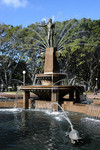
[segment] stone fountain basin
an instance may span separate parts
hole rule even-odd
[[[73,86],[65,85],[67,86],[63,85],[58,85],[54,86],[50,85],[46,86],[48,85],[37,85],[33,86],[21,86],[21,90],[28,91],[29,91],[35,94],[42,100],[51,100],[51,93],[53,92],[57,93],[57,94],[59,98],[59,100],[69,93],[71,93],[75,91],[77,91],[81,92],[83,90],[83,86]]]
[[[36,74],[37,79],[39,79],[41,81],[42,85],[50,85],[54,84],[59,85],[61,80],[64,80],[62,79],[66,78],[66,74],[62,73],[50,73],[52,74],[48,73],[49,74],[45,73],[43,74]]]

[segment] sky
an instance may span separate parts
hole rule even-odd
[[[47,22],[49,18],[52,18],[53,22],[60,21],[64,21],[75,18],[79,20],[83,18],[84,17],[88,19],[89,18],[93,19],[91,20],[96,20],[100,19],[100,0],[0,0],[0,21],[1,25],[3,23],[8,25],[9,24],[14,26],[21,25],[24,27],[26,27],[31,24],[33,23],[40,22],[43,20],[44,20]]]

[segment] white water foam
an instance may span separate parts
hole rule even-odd
[[[58,116],[54,117],[57,121],[62,121],[64,119],[60,116],[56,117]]]
[[[84,117],[86,118],[82,118],[82,120],[86,120],[94,122],[100,122],[100,120],[94,118]]]
[[[24,110],[21,108],[6,108],[8,109],[4,108],[6,109],[2,108],[4,109],[0,109],[0,112],[20,112]]]

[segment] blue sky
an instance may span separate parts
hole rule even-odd
[[[14,26],[19,25],[26,26],[36,22],[41,22],[43,19],[47,21],[50,17],[51,19],[52,17],[53,21],[61,21],[68,20],[73,18],[80,19],[84,17],[94,19],[92,20],[100,19],[100,0],[0,0],[0,23],[10,24]]]

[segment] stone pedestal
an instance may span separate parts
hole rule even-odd
[[[34,93],[42,100],[46,100],[58,103],[62,102],[62,98],[67,94],[69,94],[69,100],[75,101],[73,102],[75,103],[80,102],[80,90],[78,90],[83,88],[78,86],[73,86],[65,85],[67,86],[61,85],[61,80],[67,77],[65,73],[60,73],[59,70],[59,66],[56,55],[57,49],[56,47],[49,47],[51,48],[46,48],[45,59],[44,73],[42,74],[38,74],[36,75],[37,79],[41,82],[41,85],[35,86],[37,85],[31,86],[22,86],[21,88],[23,91],[24,92],[23,97],[23,107],[24,109],[28,109],[30,104],[29,105],[30,91]],[[58,108],[58,107],[55,103],[54,108],[56,111]],[[74,93],[76,93],[75,97],[74,94]]]
[[[59,73],[59,66],[56,56],[55,52],[56,53],[57,48],[53,47],[49,47],[51,48],[46,48],[45,60],[44,73],[44,74],[48,74]]]

